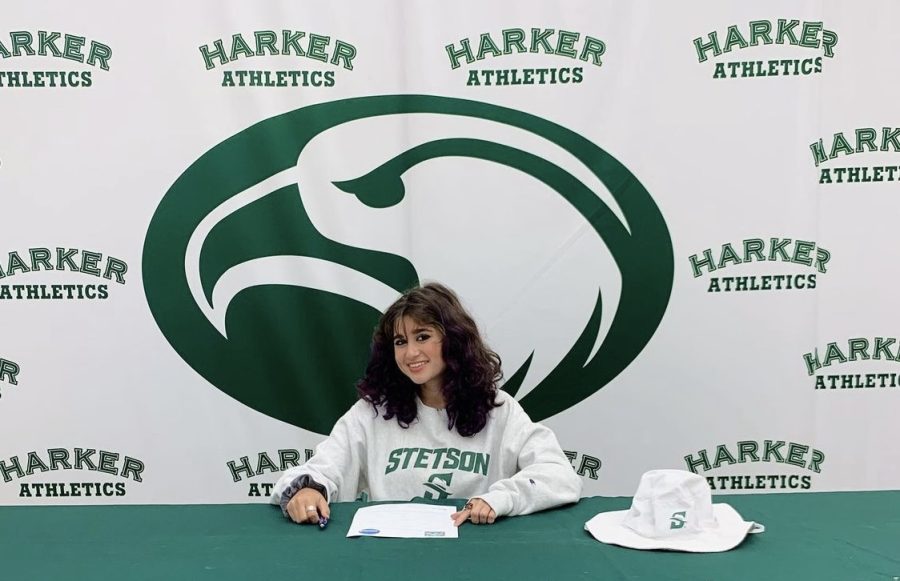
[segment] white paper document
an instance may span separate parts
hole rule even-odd
[[[404,503],[383,504],[359,508],[352,519],[347,537],[365,536],[403,538],[458,538],[458,528],[454,526],[451,517],[458,510],[454,507]]]

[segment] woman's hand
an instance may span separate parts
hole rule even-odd
[[[306,523],[313,524],[317,524],[320,517],[326,518],[330,518],[330,511],[327,500],[320,492],[311,488],[302,488],[291,498],[286,507],[288,514],[293,521],[300,524]]]
[[[496,519],[496,513],[488,503],[479,498],[473,498],[467,502],[463,510],[455,513],[451,516],[455,526],[459,526],[469,519],[474,524],[493,524]]]

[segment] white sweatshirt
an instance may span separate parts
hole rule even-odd
[[[395,417],[388,421],[366,401],[360,400],[336,423],[329,437],[317,446],[314,456],[303,465],[287,470],[276,483],[271,502],[279,505],[282,492],[299,476],[306,474],[326,488],[328,501],[353,501],[364,491],[372,501],[405,500],[420,497],[433,499],[478,497],[488,503],[499,517],[526,514],[579,500],[582,484],[550,429],[531,421],[518,402],[501,390],[496,399],[503,405],[490,411],[486,426],[474,436],[464,438],[454,429],[449,431],[447,411],[428,407],[417,398],[417,419],[406,429],[400,427]]]

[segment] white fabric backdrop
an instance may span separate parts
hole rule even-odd
[[[182,215],[197,226],[215,196],[241,205],[238,199],[293,187],[315,230],[329,240],[406,259],[421,280],[441,280],[458,291],[503,359],[508,377],[535,353],[517,397],[522,400],[565,358],[584,330],[600,290],[604,316],[590,346],[592,355],[609,337],[613,316],[627,300],[615,249],[588,224],[587,218],[526,168],[520,169],[465,153],[433,158],[403,173],[403,202],[380,210],[362,203],[333,184],[360,177],[414,147],[441,139],[468,139],[508,146],[553,163],[584,184],[637,240],[646,213],[623,210],[634,190],[617,191],[578,156],[584,149],[562,146],[536,131],[467,112],[442,114],[441,110],[363,116],[331,127],[337,108],[298,114],[297,129],[323,120],[303,148],[286,151],[280,121],[266,122],[265,138],[233,159],[215,148],[248,127],[314,105],[352,98],[422,94],[500,106],[558,125],[593,143],[623,165],[646,190],[665,223],[664,236],[624,257],[639,272],[671,268],[670,291],[664,283],[647,291],[669,296],[654,324],[638,311],[634,323],[656,328],[649,340],[635,339],[636,357],[608,382],[585,378],[588,396],[544,419],[570,453],[589,494],[631,495],[642,471],[691,467],[710,479],[717,492],[772,492],[889,489],[900,485],[897,342],[891,342],[900,319],[893,293],[898,208],[894,170],[883,169],[882,180],[820,184],[822,169],[896,167],[900,145],[889,136],[898,125],[892,69],[898,7],[892,2],[55,2],[6,6],[0,27],[0,504],[265,502],[281,451],[288,463],[322,439],[322,433],[258,410],[268,378],[233,381],[228,388],[194,370],[204,342],[171,343],[182,331],[175,322],[159,324],[177,284],[210,293],[204,334],[229,325],[222,297],[234,290],[275,284],[348,296],[347,314],[390,302],[398,279],[361,273],[280,252],[230,262],[186,247],[173,263],[185,279],[174,281],[147,266],[167,240],[162,220],[165,197],[174,223]],[[284,320],[274,295],[237,294],[227,312],[244,312],[279,362],[293,358],[289,334],[300,326],[319,334],[312,358],[326,367],[345,366],[342,349],[359,349],[358,333],[342,334],[344,310],[315,314],[315,322]],[[545,50],[492,56],[452,69],[448,46],[468,38],[475,55],[484,32],[502,49],[503,30],[553,29],[548,46],[558,47],[560,31],[577,32],[576,54],[590,37],[603,43],[600,65]],[[326,62],[293,54],[243,57],[208,70],[200,48],[241,35],[255,51],[254,31],[273,31],[282,50],[282,30],[306,32],[299,46],[308,49],[309,34],[328,36]],[[290,221],[269,226],[225,211],[211,217],[208,244],[238,253],[296,230]],[[473,72],[579,68],[580,83],[467,86]],[[821,59],[821,73],[714,79],[717,64]],[[226,72],[319,71],[333,86],[225,86]],[[724,49],[731,25],[751,43],[751,22],[770,22],[772,42],[699,58],[693,39],[708,43],[713,31]],[[709,292],[714,278],[757,277],[741,284],[761,286],[765,275],[815,276],[815,288]],[[772,256],[772,239],[790,239],[785,257],[794,258],[798,240],[826,250],[824,266]],[[321,406],[318,394],[352,387],[312,381],[284,406]],[[90,87],[23,86],[53,77],[35,72],[89,73]],[[738,258],[693,276],[691,257],[707,250],[718,264],[725,244],[732,244]],[[817,163],[810,146],[822,138],[826,156],[842,132],[854,152]],[[297,163],[279,168],[276,188],[264,166],[277,155],[293,155]],[[108,70],[86,61],[93,41],[109,49]],[[339,41],[353,47],[352,68],[329,62]],[[744,240],[762,239],[765,260],[745,260]],[[800,47],[804,23],[821,23],[833,45],[828,57],[816,24]],[[877,151],[856,142],[856,129],[874,128]],[[33,268],[31,250],[46,249],[53,269]],[[174,186],[183,174],[224,190]],[[67,298],[103,284],[106,298]],[[40,54],[40,31],[61,33]],[[565,381],[541,386],[553,395],[570,389]],[[58,249],[78,249],[57,271]]]

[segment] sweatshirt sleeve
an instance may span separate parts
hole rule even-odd
[[[326,488],[328,502],[354,500],[364,482],[367,431],[363,425],[366,413],[376,414],[370,405],[360,400],[337,421],[328,437],[316,447],[314,455],[304,464],[286,470],[276,483],[270,500],[271,504],[280,504],[281,496],[298,477],[306,475]]]
[[[581,481],[563,452],[553,432],[541,424],[532,422],[519,403],[512,398],[507,398],[504,405],[510,406],[508,418],[502,437],[502,453],[515,455],[517,472],[490,485],[487,493],[476,496],[489,504],[498,516],[511,516],[528,514],[579,500],[582,489]]]

